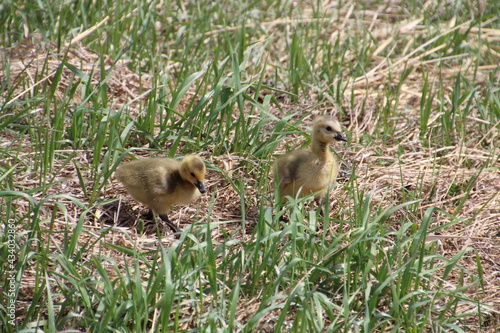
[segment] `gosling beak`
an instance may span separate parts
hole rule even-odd
[[[197,182],[199,183],[194,184],[198,189],[200,192],[201,193],[205,193],[206,191],[205,187],[203,182]]]
[[[347,140],[346,136],[342,133],[341,132],[337,132],[335,137],[333,138],[340,141],[347,141]]]

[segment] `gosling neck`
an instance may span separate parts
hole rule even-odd
[[[319,141],[313,137],[312,140],[312,148],[311,148],[314,154],[321,158],[327,158],[329,152],[328,147],[328,143]]]

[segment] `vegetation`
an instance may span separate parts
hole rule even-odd
[[[0,327],[2,332],[339,332],[494,332],[499,329],[500,195],[500,118],[499,77],[500,7],[493,1],[353,1],[341,2],[236,1],[5,1],[0,6],[1,69],[0,74],[0,258],[4,263],[0,268]],[[199,203],[177,208],[168,216],[183,229],[177,237],[161,226],[147,224],[140,214],[143,207],[132,200],[112,175],[121,161],[144,156],[178,157],[193,153],[200,155],[207,163],[207,193]],[[308,197],[277,207],[269,170],[274,156],[309,143],[309,126],[315,114],[337,114],[350,141],[333,146],[343,165],[337,184],[321,208]],[[279,220],[284,211],[290,222]]]

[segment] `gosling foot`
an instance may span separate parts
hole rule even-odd
[[[168,214],[159,214],[159,216],[165,223],[168,226],[174,231],[174,233],[180,232],[180,230],[175,224],[170,221],[167,215]]]
[[[280,223],[281,222],[288,223],[289,221],[289,219],[283,215],[282,214],[279,218]]]

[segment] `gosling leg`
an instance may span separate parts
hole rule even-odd
[[[154,214],[152,210],[148,210],[148,212],[146,216],[146,219],[153,221],[154,221]]]
[[[319,216],[325,217],[324,216],[324,212],[325,196],[317,196],[319,197],[315,197],[315,199],[314,199],[316,204],[319,209]]]
[[[180,230],[175,224],[170,221],[167,215],[168,214],[159,214],[159,217],[175,232],[173,233],[180,232]]]

